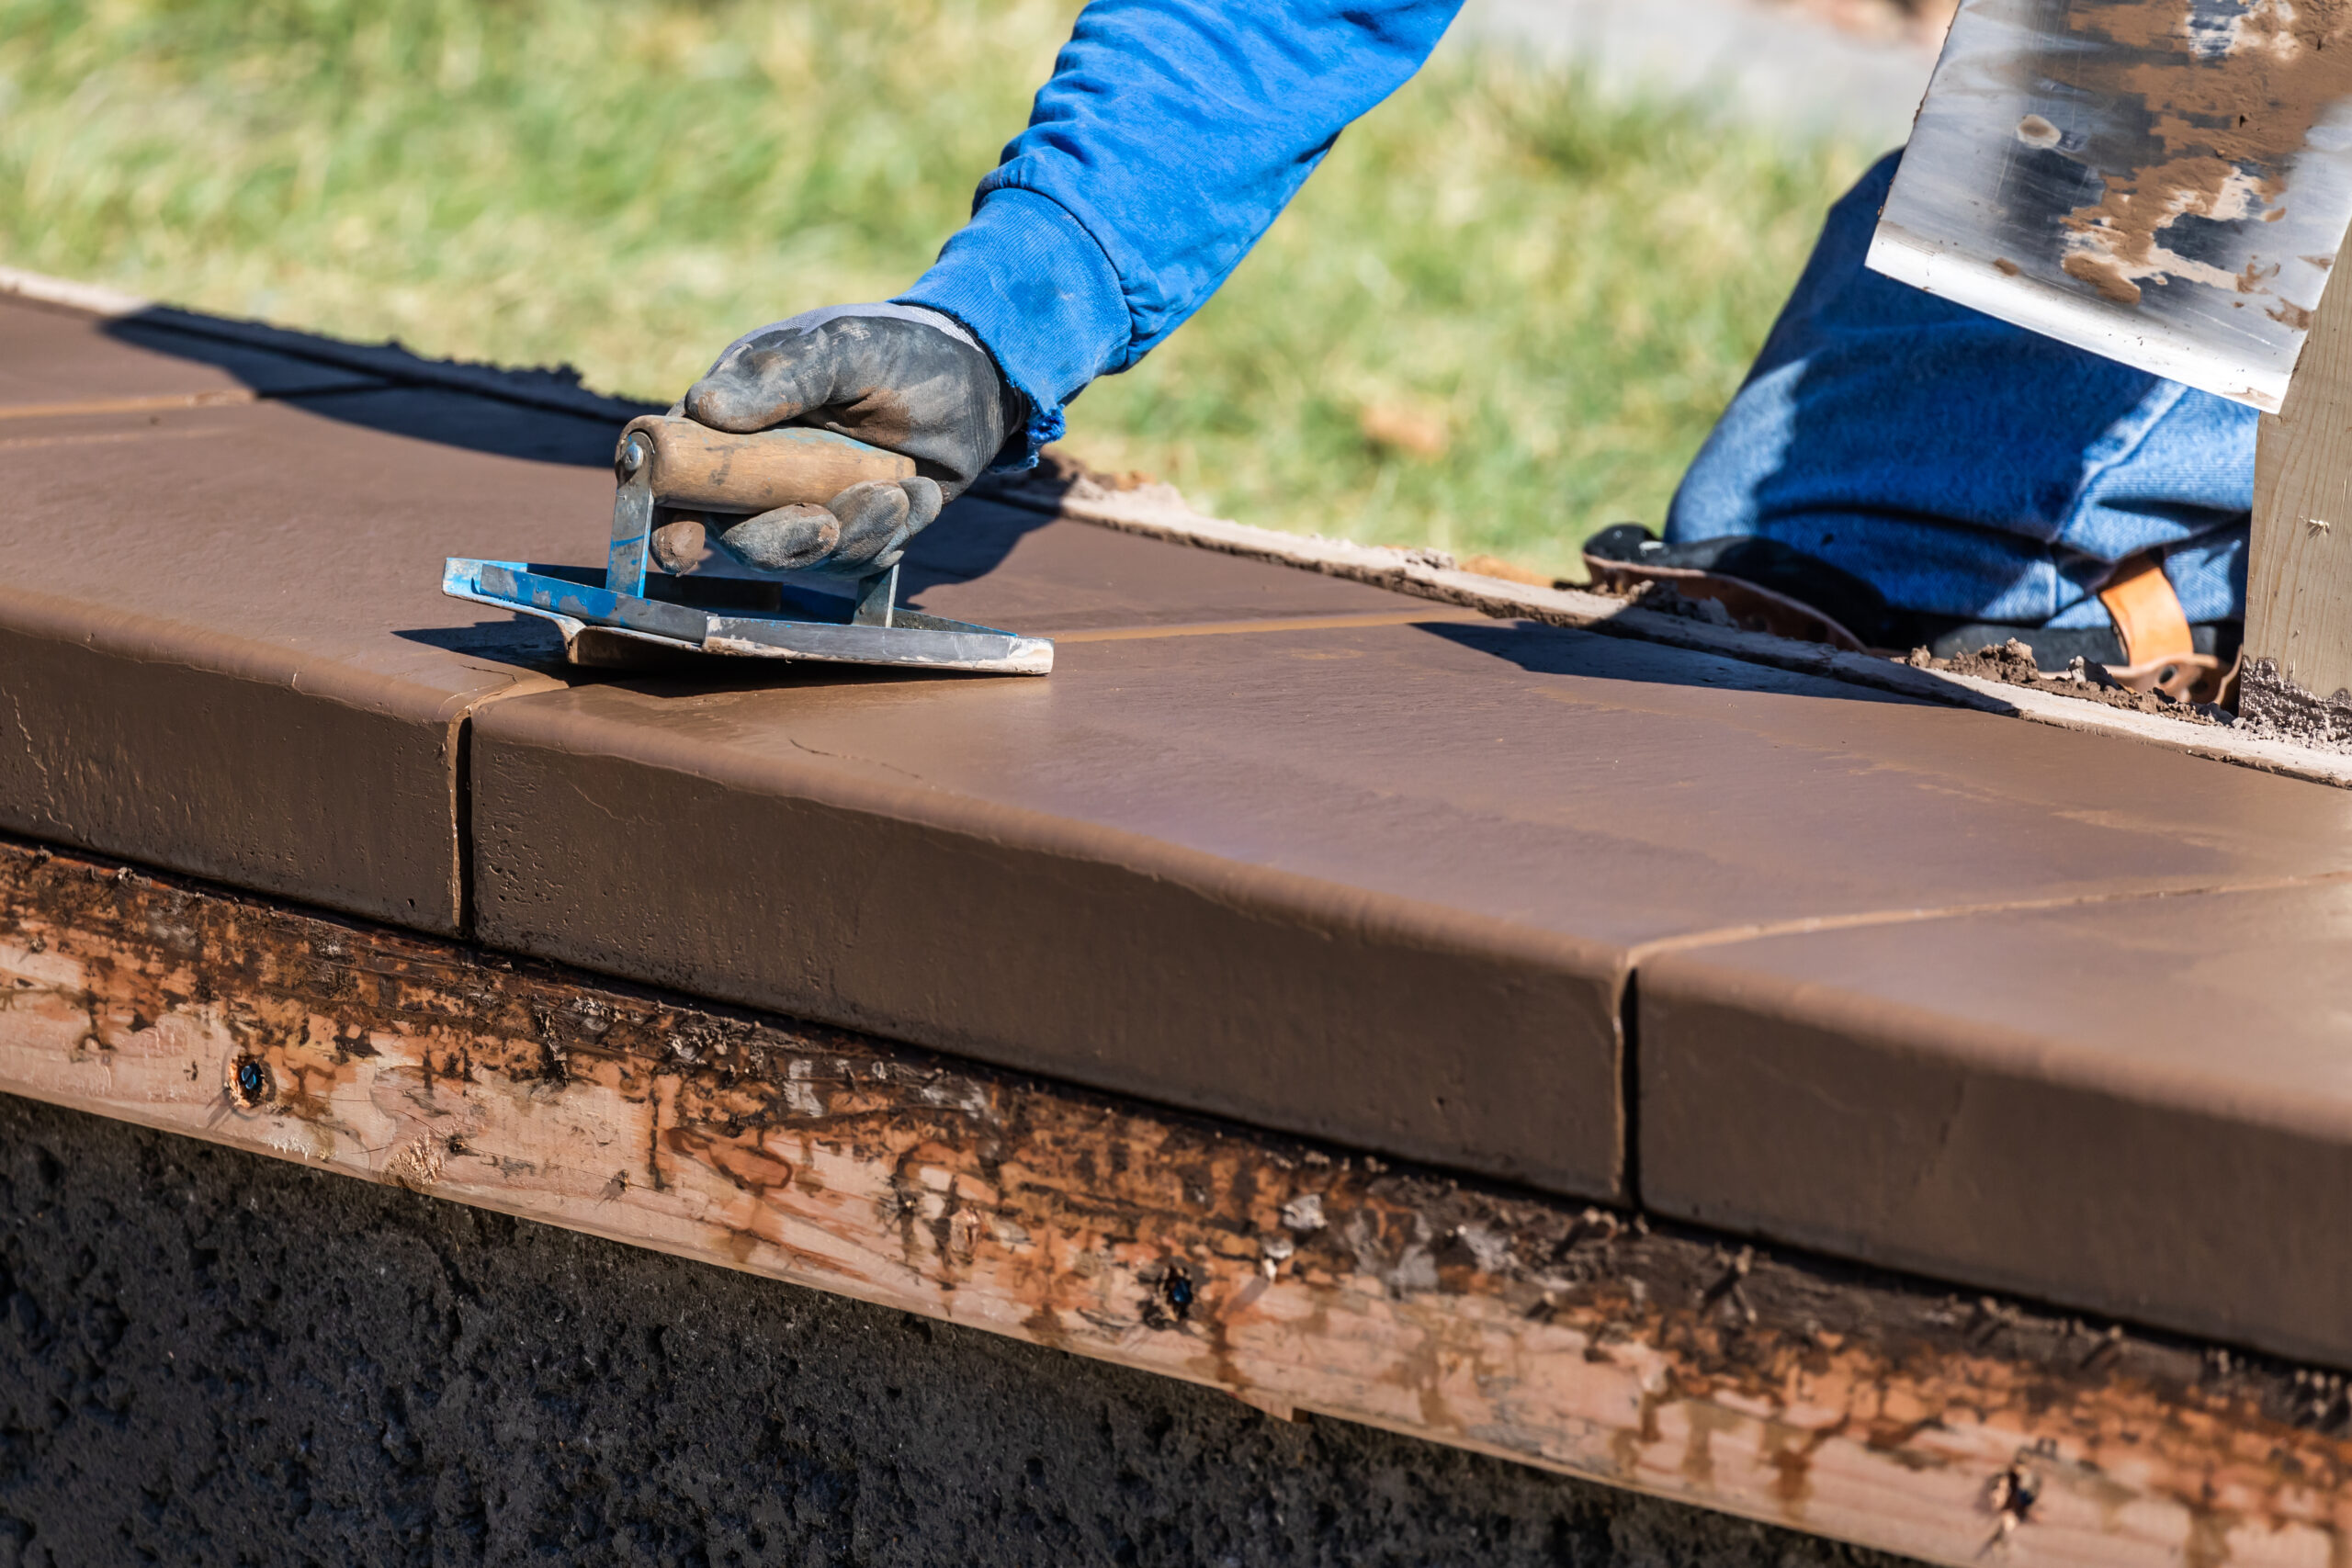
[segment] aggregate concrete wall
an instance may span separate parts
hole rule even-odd
[[[0,1568],[158,1562],[254,1565],[347,1563],[1394,1564],[1894,1568],[1894,1559],[1333,1421],[1279,1422],[1215,1393],[986,1335],[0,1095]]]

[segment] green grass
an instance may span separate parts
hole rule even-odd
[[[1075,9],[1065,0],[831,0],[801,6],[692,0],[0,0],[0,261],[220,311],[505,363],[573,363],[599,388],[668,399],[741,329],[815,305],[885,297],[910,282],[967,209],[970,187],[1018,127]],[[1832,198],[1861,168],[1860,149],[1783,146],[1663,107],[1597,103],[1574,82],[1489,56],[1448,55],[1351,131],[1222,295],[1135,372],[1097,384],[1073,407],[1069,448],[1098,467],[1146,469],[1173,480],[1202,508],[1267,525],[1500,555],[1558,570],[1594,526],[1660,516],[1677,477],[1743,374]]]

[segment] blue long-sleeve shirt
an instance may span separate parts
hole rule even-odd
[[[1024,130],[979,186],[973,218],[899,302],[931,307],[961,320],[984,344],[1031,409],[1022,457],[1062,434],[1065,403],[1097,376],[1128,368],[1204,303],[1283,209],[1348,124],[1383,100],[1421,66],[1459,8],[1458,0],[1096,0],[1082,11]]]

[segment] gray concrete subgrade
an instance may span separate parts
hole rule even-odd
[[[1899,1568],[1894,1559],[1336,1421],[1280,1422],[1215,1393],[980,1333],[0,1095],[0,1568],[160,1562],[254,1565],[349,1563],[1239,1564],[1532,1564]]]

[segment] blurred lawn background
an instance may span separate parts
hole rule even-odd
[[[888,297],[913,279],[967,211],[971,187],[1018,129],[1077,8],[1069,0],[0,0],[0,262],[230,314],[504,364],[572,364],[599,389],[671,399],[741,330],[813,306]],[[1730,130],[1673,106],[1597,100],[1571,76],[1451,45],[1431,68],[1345,136],[1292,210],[1198,318],[1133,373],[1102,381],[1074,405],[1068,449],[1096,467],[1156,473],[1206,512],[1275,527],[1498,556],[1569,576],[1580,540],[1614,520],[1659,521],[1678,477],[1738,381],[1800,267],[1826,209],[1876,150]]]

